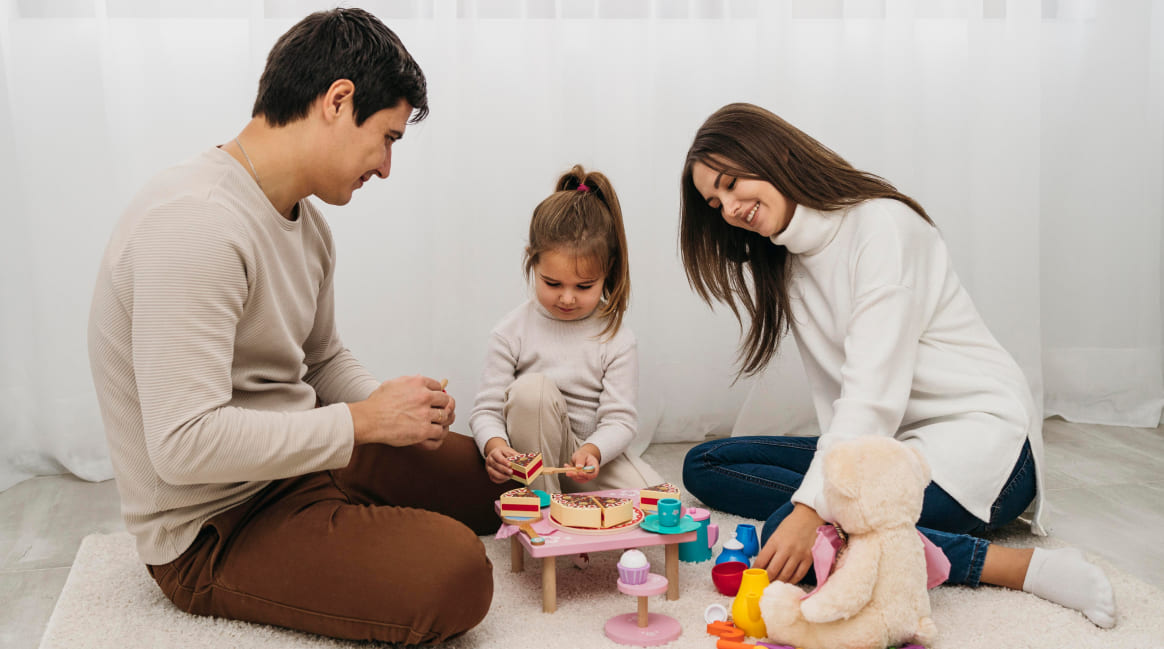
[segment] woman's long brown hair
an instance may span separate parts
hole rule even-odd
[[[891,198],[906,204],[932,225],[932,221],[921,206],[881,177],[857,169],[828,148],[774,114],[755,105],[734,102],[716,111],[701,125],[688,152],[681,177],[680,249],[687,278],[692,289],[710,306],[713,299],[727,305],[743,327],[740,306],[747,312],[751,324],[741,345],[737,378],[756,374],[768,364],[789,326],[788,251],[762,235],[729,225],[717,209],[711,207],[693,184],[692,168],[697,161],[729,176],[767,181],[792,203],[823,211],[839,210],[872,198]]]

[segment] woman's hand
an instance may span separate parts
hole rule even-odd
[[[488,475],[493,482],[499,484],[511,479],[513,472],[509,465],[508,458],[521,454],[510,447],[507,441],[500,437],[494,437],[487,442],[485,448],[485,461]]]
[[[795,584],[800,582],[812,566],[811,548],[815,542],[817,528],[826,522],[811,507],[797,503],[792,511],[779,525],[755,557],[752,567],[766,570],[771,581],[781,581]]]
[[[588,482],[598,476],[600,469],[601,453],[597,447],[592,444],[585,444],[572,455],[571,464],[576,467],[582,468],[588,466],[594,466],[593,470],[588,472],[580,471],[569,471],[565,475],[580,484]]]

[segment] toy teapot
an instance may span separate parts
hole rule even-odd
[[[699,526],[696,540],[679,544],[679,560],[686,562],[700,562],[708,560],[713,556],[711,551],[718,539],[718,525],[710,523],[710,510],[693,507],[689,507],[686,512]]]
[[[720,554],[716,559],[715,564],[718,564],[730,561],[737,561],[750,565],[750,559],[744,550],[744,546],[738,539],[733,537],[731,540],[726,541],[723,545],[723,549]]]
[[[760,614],[759,602],[764,590],[769,584],[767,570],[756,568],[751,568],[744,571],[739,590],[732,604],[731,615],[734,624],[750,636],[756,638],[766,638],[767,634],[766,626]]]

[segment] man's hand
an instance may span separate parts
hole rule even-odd
[[[580,484],[588,482],[598,476],[600,469],[601,453],[597,447],[592,444],[585,444],[572,455],[571,464],[580,469],[587,466],[594,466],[593,470],[589,472],[580,471],[567,471],[565,475]]]
[[[495,437],[488,440],[485,446],[485,461],[488,475],[493,482],[499,484],[511,479],[513,472],[509,465],[508,458],[519,454],[519,452],[510,447],[506,439],[499,437]]]
[[[814,509],[798,502],[792,511],[779,525],[755,557],[752,568],[766,569],[770,581],[782,581],[795,584],[802,580],[812,566],[811,550],[815,541],[817,528],[825,522]]]
[[[442,390],[440,383],[433,378],[419,376],[401,377],[383,383],[364,401],[348,404],[354,424],[356,444],[379,443],[397,447],[417,445],[426,450],[433,450],[439,447],[455,418],[455,400]]]

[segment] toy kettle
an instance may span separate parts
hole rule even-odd
[[[696,540],[679,544],[679,560],[686,562],[699,562],[708,560],[713,555],[711,551],[718,538],[718,525],[710,523],[710,510],[693,507],[688,507],[687,513],[698,526]]]
[[[763,638],[767,637],[766,626],[760,614],[759,602],[764,589],[770,584],[766,570],[757,568],[750,568],[743,572],[740,587],[731,607],[731,614],[733,623],[750,637]]]
[[[716,559],[715,564],[724,563],[730,561],[737,561],[746,564],[750,564],[750,560],[748,556],[744,551],[744,545],[735,537],[725,542],[724,542],[722,551]]]

